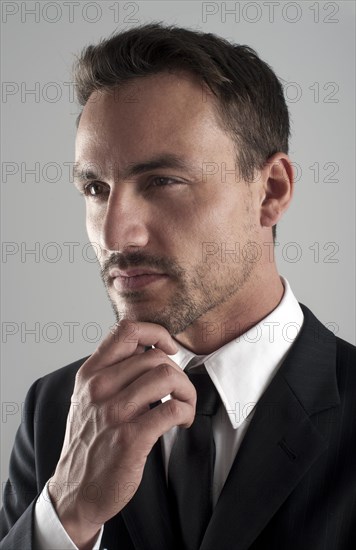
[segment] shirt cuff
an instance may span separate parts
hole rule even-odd
[[[59,519],[53,506],[48,491],[48,481],[36,502],[34,514],[34,548],[37,550],[78,550],[78,548],[73,542],[65,530]],[[102,526],[92,550],[99,550],[104,527]]]

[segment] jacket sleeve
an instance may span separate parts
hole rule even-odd
[[[77,371],[88,357],[84,357],[66,366],[51,372],[38,380],[32,385],[26,397],[21,424],[17,432],[10,460],[9,477],[4,489],[3,508],[0,513],[1,524],[0,531],[0,550],[34,550],[34,511],[36,502],[47,482],[53,475],[61,453],[65,432],[68,413],[70,406]]]
[[[9,470],[9,478],[5,485],[3,497],[3,507],[0,513],[0,550],[14,550],[23,549],[30,550],[32,546],[33,522],[33,511],[37,496],[41,490],[38,486],[36,474],[34,434],[35,410],[35,399],[38,380],[31,387],[26,397],[21,425],[17,432],[13,449],[11,454]]]

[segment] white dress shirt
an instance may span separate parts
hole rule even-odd
[[[304,319],[302,311],[285,277],[280,277],[284,287],[284,294],[278,306],[265,318],[246,332],[207,356],[197,356],[176,342],[179,350],[175,355],[169,356],[182,368],[199,368],[203,363],[221,398],[221,404],[212,425],[216,449],[216,454],[213,485],[213,502],[215,506],[231,467],[253,415],[255,406],[275,375],[285,358],[301,328]],[[62,526],[51,503],[46,485],[35,506],[34,537],[36,550],[78,550]],[[167,477],[168,466],[171,450],[179,429],[174,427],[162,436],[162,446],[164,463]],[[103,529],[102,527],[93,550],[99,550]],[[166,396],[162,401],[168,400],[171,396]]]

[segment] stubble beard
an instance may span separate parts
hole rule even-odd
[[[143,296],[143,291],[131,291],[121,295],[116,299],[111,295],[112,291],[103,278],[103,280],[117,323],[124,318],[137,322],[151,322],[163,326],[173,336],[181,334],[196,321],[210,311],[225,303],[242,289],[250,278],[254,270],[254,262],[244,261],[240,270],[232,269],[225,265],[222,270],[224,275],[221,281],[219,280],[220,270],[215,264],[210,267],[206,264],[201,264],[195,267],[190,276],[185,268],[174,279],[175,288],[172,296],[164,307],[156,309],[149,302],[138,312],[137,304],[144,303]]]

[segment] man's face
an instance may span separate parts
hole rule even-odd
[[[112,94],[105,92],[93,94],[84,108],[77,133],[76,150],[77,172],[87,174],[77,185],[86,191],[87,229],[90,241],[94,244],[102,270],[102,277],[118,320],[124,318],[161,324],[173,335],[181,333],[198,321],[241,302],[245,287],[258,264],[249,260],[248,241],[259,242],[259,186],[239,180],[234,144],[218,123],[214,110],[213,97],[204,92],[200,83],[185,73],[168,72],[135,80]],[[228,253],[235,248],[237,254]]]

